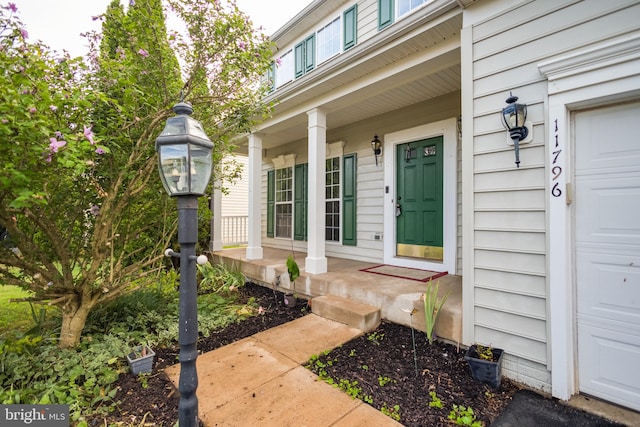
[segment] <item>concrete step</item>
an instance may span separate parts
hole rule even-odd
[[[376,329],[379,325],[381,321],[381,313],[380,308],[332,295],[324,295],[312,299],[311,304],[313,313],[317,315],[334,321],[339,322],[366,332],[370,332]]]

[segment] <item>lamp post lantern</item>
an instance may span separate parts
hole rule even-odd
[[[179,404],[179,427],[198,427],[198,403],[196,392],[198,381],[196,368],[198,331],[197,306],[196,264],[206,264],[207,258],[203,255],[196,257],[195,248],[198,238],[197,208],[198,204],[197,199],[204,194],[211,175],[213,143],[209,139],[198,121],[190,117],[193,111],[191,105],[181,101],[172,108],[176,116],[169,118],[162,133],[156,138],[156,150],[158,154],[160,178],[169,196],[177,198],[178,212],[178,241],[180,245],[180,254],[169,249],[164,254],[168,256],[176,256],[180,258],[179,325],[180,364],[179,391],[181,396]]]

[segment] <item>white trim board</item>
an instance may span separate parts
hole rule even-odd
[[[640,96],[640,30],[595,44],[569,54],[553,58],[538,65],[539,69],[549,80],[548,116],[546,126],[548,130],[547,167],[549,219],[548,242],[548,309],[551,325],[550,332],[552,393],[554,397],[567,400],[577,392],[575,313],[575,287],[573,273],[573,240],[571,199],[567,198],[572,172],[572,133],[571,112],[576,109],[596,106]],[[554,180],[551,174],[552,167],[560,167],[564,173]],[[558,197],[553,196],[552,191],[557,182],[562,194]],[[557,158],[555,152],[563,150]]]

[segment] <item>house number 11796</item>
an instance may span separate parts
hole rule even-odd
[[[551,168],[552,182],[551,194],[555,197],[560,197],[562,193],[558,180],[562,174],[563,170],[561,166],[557,165],[558,160],[563,150],[559,147],[558,128],[558,122],[557,118],[554,122],[555,126],[554,134],[555,144],[554,150],[552,153],[553,156]]]

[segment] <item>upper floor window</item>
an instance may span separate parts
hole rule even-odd
[[[431,2],[433,0],[378,0],[378,29],[382,29],[392,24],[396,17],[401,17],[406,14],[424,4]]]
[[[277,88],[293,80],[294,76],[294,58],[293,51],[289,50],[276,61],[275,78],[275,87]]]
[[[422,4],[425,3],[425,0],[397,0],[398,2],[398,16],[401,16],[407,13]]]
[[[271,85],[271,91],[315,69],[316,65],[328,60],[332,57],[355,46],[357,42],[357,4],[354,4],[330,22],[317,30],[295,45],[293,49],[276,59],[264,82]]]
[[[338,17],[324,27],[317,31],[317,62],[322,63],[327,59],[339,53],[341,49],[341,32],[340,17]]]

